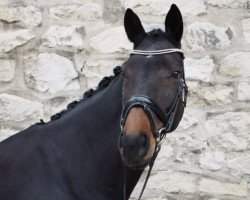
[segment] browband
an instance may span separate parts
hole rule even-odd
[[[139,55],[157,55],[168,54],[177,52],[178,53],[182,53],[183,55],[183,51],[181,49],[175,48],[171,48],[173,49],[169,49],[155,50],[136,50],[134,49],[130,51],[130,54]]]

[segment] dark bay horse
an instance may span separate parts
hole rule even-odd
[[[0,200],[119,200],[128,199],[144,169],[152,160],[160,140],[168,133],[176,129],[182,117],[185,105],[186,89],[183,64],[183,56],[180,43],[183,30],[182,16],[176,5],[172,5],[166,17],[165,24],[166,30],[155,29],[146,33],[137,15],[130,8],[126,11],[124,22],[125,30],[129,39],[134,45],[134,49],[128,59],[122,66],[114,69],[114,76],[104,78],[99,84],[97,89],[87,91],[82,100],[70,103],[67,110],[52,116],[50,122],[46,123],[42,121],[22,131],[0,143]]]

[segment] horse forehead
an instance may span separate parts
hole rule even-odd
[[[180,62],[178,59],[178,57],[172,54],[167,54],[163,55],[138,55],[138,57],[133,60],[132,63],[133,66],[144,67],[146,68],[144,69],[152,69],[150,68],[157,69],[155,68],[160,69],[163,67],[161,66],[167,66],[167,65],[172,63],[176,63],[176,64]]]
[[[154,58],[153,55],[150,55],[146,56],[146,59],[151,60]]]

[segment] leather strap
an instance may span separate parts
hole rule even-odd
[[[132,107],[137,106],[142,106],[149,119],[154,136],[155,140],[155,150],[153,155],[149,164],[149,169],[143,186],[138,200],[140,200],[145,189],[150,175],[155,161],[161,148],[161,142],[168,132],[169,133],[171,131],[177,110],[180,100],[182,101],[184,107],[186,107],[186,101],[187,97],[188,89],[185,82],[185,75],[183,69],[182,76],[178,88],[177,94],[173,104],[167,113],[165,113],[163,108],[147,96],[132,96],[124,106],[122,112],[120,124],[122,130],[128,114]],[[144,56],[153,55],[158,55],[174,53],[180,53],[184,59],[183,51],[179,49],[165,49],[161,50],[155,50],[151,51],[139,50],[132,50],[131,54],[138,55],[146,55]],[[158,130],[156,125],[156,121],[154,116],[154,112],[164,125],[163,129]],[[124,186],[123,190],[124,194],[124,200],[127,200],[126,195],[126,165],[124,168]],[[124,97],[124,86],[122,89],[122,94]]]
[[[152,128],[152,130],[156,137],[158,130],[156,129],[156,125],[155,121],[154,116],[152,113],[152,111],[154,112],[164,125],[167,134],[171,130],[173,123],[174,119],[180,99],[181,99],[185,107],[187,105],[186,104],[187,87],[183,78],[182,80],[181,78],[178,88],[177,94],[173,104],[167,113],[165,113],[163,108],[148,97],[146,96],[132,96],[125,105],[122,112],[120,126],[121,124],[121,130],[123,127],[129,112],[133,107],[138,106],[142,107],[149,118]]]

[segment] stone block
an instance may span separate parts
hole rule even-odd
[[[241,101],[250,101],[250,82],[240,82],[238,86],[238,100]]]
[[[208,56],[205,57],[200,59],[198,59],[186,58],[184,61],[185,72],[186,78],[192,80],[196,80],[200,81],[209,82],[211,78],[214,67],[214,63],[212,59]]]
[[[4,31],[0,31],[0,53],[2,52],[6,53],[16,48],[17,47],[25,44],[35,37],[33,31],[26,29],[17,29],[19,30]]]
[[[245,0],[206,0],[209,5],[210,3],[210,5],[222,8],[246,8],[247,5],[247,1]]]
[[[48,92],[53,94],[60,91],[75,90],[80,89],[80,85],[76,79],[78,75],[74,67],[73,62],[65,57],[59,55],[54,53],[41,53],[37,55],[32,54],[27,56],[25,59],[25,80],[27,85],[32,88],[39,92]]]
[[[247,150],[248,147],[250,142],[249,130],[250,120],[250,113],[248,112],[227,112],[225,113],[216,115],[208,117],[205,123],[205,129],[210,139],[210,145],[214,147],[221,148],[222,148],[228,151],[240,151]]]
[[[31,121],[37,121],[41,118],[43,117],[43,104],[39,102],[31,101],[17,96],[4,93],[3,93],[1,94],[0,95],[0,108],[1,106],[0,113],[0,121],[5,123],[12,122],[10,123],[16,122]]]
[[[92,60],[88,60],[82,69],[81,72],[86,78],[87,84],[87,88],[96,88],[101,79],[105,76],[108,76],[113,75],[113,68],[114,68],[119,65],[121,65],[121,61],[111,60],[97,60],[99,61]]]
[[[42,19],[41,12],[39,9],[32,6],[28,6],[26,7],[0,7],[0,20],[7,21],[5,22],[11,23],[16,22],[20,22],[27,26],[37,26],[41,24]]]
[[[105,54],[122,53],[127,53],[129,49],[130,50],[131,50],[133,46],[131,42],[127,39],[127,35],[126,34],[123,26],[121,27],[112,28],[90,38],[90,46],[92,49],[93,50],[99,53]]]
[[[199,122],[199,120],[192,116],[188,116],[190,115],[184,113],[183,116],[183,117],[178,127],[177,128],[178,131],[181,131],[186,130],[197,125]]]
[[[195,95],[193,95],[191,96],[198,99],[196,99],[199,103],[201,100],[201,102],[206,104],[208,105],[219,106],[223,106],[228,105],[233,103],[234,93],[234,88],[230,86],[222,85],[216,85],[212,86],[200,86]]]
[[[123,15],[123,8],[120,1],[118,0],[104,0],[104,7],[102,17],[104,22],[107,23],[113,23],[119,20]]]
[[[14,60],[0,59],[0,82],[11,82],[13,80],[15,71],[15,62]]]
[[[216,136],[217,137],[212,138],[211,144],[215,147],[216,146],[220,146],[222,147],[228,151],[243,151],[248,149],[249,143],[249,138],[248,138],[240,133],[239,134],[232,132],[225,132],[220,135]]]
[[[195,22],[193,23],[187,27],[187,31],[186,38],[188,47],[194,52],[203,52],[209,50],[223,50],[230,46],[231,44],[232,30],[228,27],[218,27],[208,22]]]
[[[81,50],[84,48],[83,35],[83,27],[71,26],[51,26],[47,31],[42,38],[42,45],[52,48],[60,48],[76,50]]]
[[[33,2],[29,0],[21,0],[23,1],[17,0],[1,0],[0,3],[0,5],[18,5],[22,4],[25,5],[34,4],[38,7],[51,7],[57,5],[62,5],[75,4],[79,4],[83,2],[85,2],[88,0],[61,0],[45,1],[37,1]]]
[[[243,33],[245,37],[245,41],[246,39],[247,43],[250,43],[250,18],[249,18],[242,20],[242,23]]]
[[[246,197],[247,195],[247,185],[245,184],[237,184],[233,183],[221,182],[216,180],[205,178],[203,178],[200,183],[199,188],[199,192],[202,192],[207,194],[220,195],[230,195],[240,197]]]
[[[227,159],[227,167],[228,167],[235,170],[239,174],[250,175],[250,155],[247,153],[242,153],[238,155],[237,155],[232,158]]]
[[[220,170],[223,166],[225,162],[225,156],[224,152],[205,152],[200,155],[199,160],[201,168],[211,170]]]
[[[144,14],[149,15],[163,15],[165,16],[168,12],[170,8],[170,7],[173,3],[176,4],[184,15],[199,15],[205,13],[206,13],[206,6],[203,0],[193,0],[193,1],[188,3],[187,4],[185,0],[171,0],[167,1],[163,0],[153,0],[155,1],[150,0],[146,0],[142,1],[138,0],[120,0],[125,8],[132,8],[135,12]]]
[[[0,142],[5,139],[6,139],[11,136],[20,131],[19,130],[3,127],[1,127],[0,130]]]
[[[152,176],[151,177],[147,187],[151,189],[157,190],[161,190],[168,193],[194,193],[196,190],[196,186],[197,176],[193,174],[184,173],[180,172],[176,172],[169,170],[167,171],[160,171],[156,174]]]
[[[194,153],[201,152],[205,147],[206,149],[207,144],[206,142],[197,140],[186,134],[175,134],[177,135],[173,136],[175,139],[175,146],[178,147],[179,153],[178,151],[179,156],[189,153],[189,152]]]
[[[79,6],[79,5],[59,6],[50,8],[49,10],[49,14],[50,18],[56,20],[66,22],[64,21],[73,22],[92,22],[93,24],[93,21],[100,20],[102,14],[102,10],[100,5],[95,3],[84,3],[84,4]]]
[[[249,80],[250,76],[250,69],[249,65],[250,59],[250,52],[236,52],[238,53],[230,54],[225,57],[221,64],[219,68],[219,73],[224,76],[230,78],[235,78],[240,77],[242,82],[244,80]]]
[[[173,153],[174,149],[172,147],[167,145],[168,144],[163,144],[161,148],[161,150],[157,158],[158,159],[157,162],[158,164],[161,159],[164,160],[169,159],[174,155],[174,151]]]

